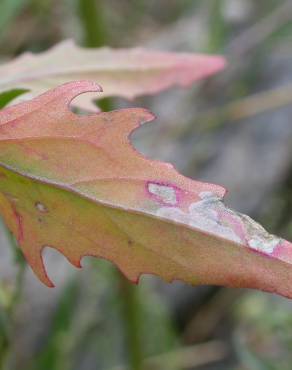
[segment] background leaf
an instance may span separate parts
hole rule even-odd
[[[35,55],[27,52],[13,61],[0,66],[0,91],[16,88],[31,90],[31,94],[27,95],[28,99],[62,83],[84,78],[94,80],[103,86],[103,94],[95,95],[96,99],[112,96],[120,96],[125,98],[132,99],[140,95],[153,94],[175,85],[188,86],[194,82],[220,71],[226,65],[223,57],[181,53],[173,53],[153,51],[138,48],[134,49],[113,49],[109,48],[87,49],[78,47],[71,40],[62,42],[48,51]],[[91,104],[91,100],[89,96],[79,98],[77,105],[85,109],[97,109]]]

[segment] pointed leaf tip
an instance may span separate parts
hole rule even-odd
[[[94,48],[84,48],[77,46],[71,39],[62,42],[45,52],[37,54],[26,53],[10,62],[0,65],[0,92],[18,88],[26,89],[31,92],[20,97],[20,101],[34,97],[46,91],[48,85],[53,87],[66,82],[70,79],[75,80],[81,79],[85,76],[90,79],[99,82],[104,89],[104,93],[93,97],[97,99],[112,96],[118,96],[130,99],[143,95],[154,94],[174,86],[188,86],[195,82],[218,72],[224,68],[226,63],[223,57],[208,55],[185,53],[163,52],[138,48],[130,49]],[[96,111],[91,97],[87,95],[79,99],[76,103],[79,108]]]

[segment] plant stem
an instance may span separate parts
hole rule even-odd
[[[127,345],[129,360],[129,365],[131,370],[142,370],[142,363],[143,359],[142,350],[142,345],[140,335],[140,310],[137,293],[137,288],[130,283],[118,270],[117,273],[117,277],[121,295],[121,301],[123,308],[125,331],[125,335],[127,339]],[[84,35],[84,44],[88,47],[98,47],[107,43],[107,35],[103,13],[100,2],[93,0],[78,0],[80,19],[83,25]],[[103,111],[109,111],[113,109],[112,99],[106,98],[99,101],[98,104],[99,108]]]
[[[137,291],[137,287],[133,285],[118,271],[119,284],[121,295],[121,299],[123,306],[124,321],[125,327],[125,331],[129,352],[128,350],[129,358],[129,370],[143,370],[143,358],[141,338],[140,331],[140,308],[138,296]]]
[[[102,8],[100,4],[100,1],[96,0],[78,0],[78,7],[81,23],[82,21],[84,36],[84,44],[89,47],[96,47],[103,46],[105,43],[107,38],[105,34],[104,20],[103,19]]]
[[[247,96],[227,103],[222,106],[212,108],[197,114],[196,120],[190,122],[184,126],[175,128],[175,131],[170,132],[177,137],[186,137],[192,133],[194,129],[200,132],[207,132],[227,124],[234,124],[238,121],[250,118],[260,114],[263,114],[267,112],[277,110],[281,108],[292,104],[292,84],[286,84],[286,85]]]
[[[87,47],[91,47],[91,48],[104,46],[107,42],[107,35],[103,13],[103,10],[99,0],[77,0],[78,2],[79,17],[83,27],[83,44]],[[112,99],[108,98],[99,99],[98,106],[102,111],[108,111],[112,110]]]
[[[210,13],[209,26],[209,33],[208,48],[208,52],[211,53],[222,51],[223,46],[225,42],[226,32],[226,27],[224,19],[222,10],[223,6],[223,0],[212,0],[209,6],[210,8],[209,15]]]
[[[241,60],[244,64],[245,60],[245,56],[249,54],[259,46],[264,44],[264,42],[276,32],[291,21],[292,17],[292,4],[291,0],[288,0],[284,2],[279,4],[280,5],[268,14],[268,15],[261,19],[251,27],[244,31],[231,42],[228,48],[230,55],[231,53],[232,58],[236,58],[236,60]]]
[[[8,352],[10,343],[9,328],[8,318],[6,312],[5,312],[1,310],[0,314],[1,330],[0,352],[0,370],[4,370],[5,368],[6,359]]]

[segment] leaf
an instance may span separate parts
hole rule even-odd
[[[104,93],[94,98],[102,98],[110,96],[119,96],[130,99],[147,94],[154,94],[175,85],[188,86],[194,82],[220,71],[226,65],[223,57],[181,53],[159,52],[139,48],[131,49],[113,49],[109,48],[89,49],[77,47],[71,39],[60,43],[48,51],[35,55],[30,53],[26,53],[11,62],[0,65],[0,91],[10,90],[14,88],[19,88],[31,90],[26,98],[30,98],[44,92],[48,89],[63,83],[84,78],[98,81],[103,88]],[[79,100],[77,105],[84,109],[97,109],[91,102],[92,97],[88,95]]]
[[[4,108],[7,105],[13,100],[17,97],[27,92],[27,90],[19,89],[15,89],[13,90],[7,91],[0,93],[0,109]]]
[[[46,273],[42,259],[42,250],[47,247],[54,248],[64,254],[72,264],[78,267],[83,256],[94,256],[111,260],[132,282],[138,282],[141,273],[155,274],[167,281],[180,280],[193,284],[213,284],[240,287],[256,288],[292,297],[291,244],[266,232],[262,227],[248,217],[228,209],[223,202],[225,189],[216,185],[191,180],[181,175],[169,164],[144,158],[131,145],[128,137],[140,124],[153,120],[153,114],[143,109],[125,109],[86,116],[78,116],[70,111],[69,104],[78,94],[101,90],[94,82],[80,81],[63,85],[30,101],[4,109],[0,114],[0,210],[7,225],[17,238],[27,260],[40,279],[49,286],[53,286]]]

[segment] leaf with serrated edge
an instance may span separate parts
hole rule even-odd
[[[46,273],[42,260],[42,250],[47,247],[55,248],[67,257],[70,262],[79,267],[83,256],[94,256],[111,260],[132,282],[137,282],[142,273],[155,274],[167,281],[180,280],[193,284],[211,284],[255,288],[292,297],[291,271],[292,249],[290,243],[268,233],[249,217],[228,209],[222,201],[226,190],[219,186],[192,180],[181,175],[169,164],[145,158],[134,149],[129,140],[129,134],[141,124],[153,120],[153,115],[145,109],[125,109],[86,116],[78,116],[70,111],[69,106],[72,99],[83,92],[100,91],[100,86],[88,81],[80,81],[63,85],[30,101],[4,109],[0,113],[0,210],[7,225],[17,238],[27,260],[38,277],[49,286],[53,286]]]
[[[220,56],[155,51],[141,48],[125,49],[114,49],[106,47],[94,49],[82,48],[74,44],[72,40],[62,42],[45,52],[37,54],[26,53],[14,60],[5,64],[0,65],[0,91],[4,91],[19,88],[31,90],[31,94],[23,95],[21,99],[34,97],[48,89],[73,80],[90,79],[99,82],[103,88],[103,94],[95,95],[95,99],[113,96],[118,96],[131,99],[141,95],[154,94],[173,86],[179,85],[185,87],[196,81],[214,74],[224,68],[225,64],[224,58]],[[96,108],[91,102],[92,96],[86,95],[75,101],[76,105],[84,109],[91,110]]]

